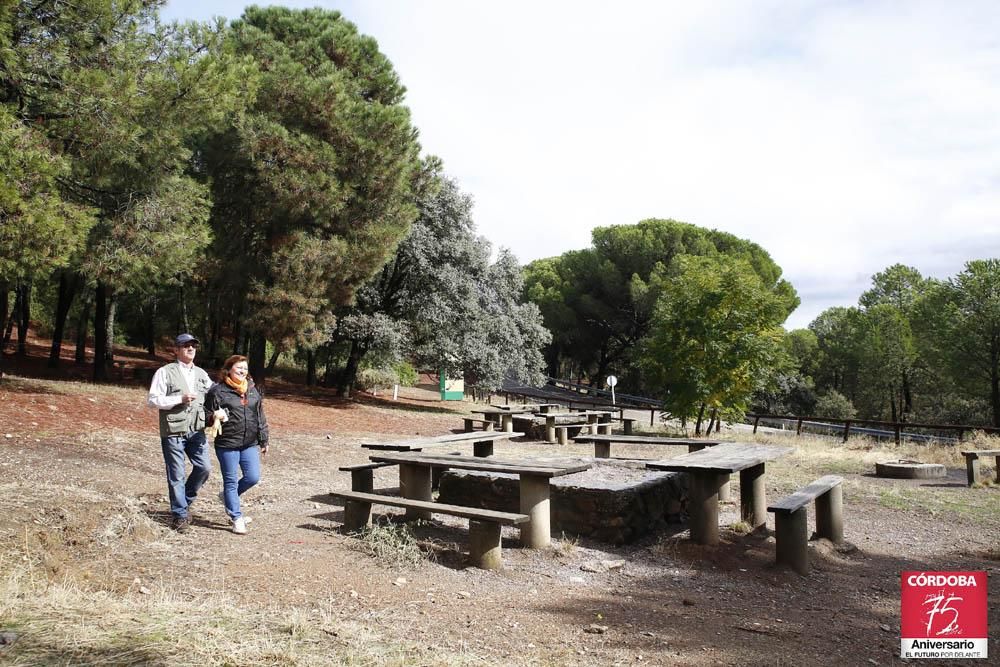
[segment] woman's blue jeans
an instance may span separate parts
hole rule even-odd
[[[260,447],[255,444],[239,449],[215,448],[220,467],[223,484],[223,495],[226,511],[230,518],[234,520],[242,516],[239,496],[259,482],[260,478]],[[241,470],[243,477],[238,477]]]

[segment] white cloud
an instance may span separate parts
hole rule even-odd
[[[1000,235],[1000,48],[995,36],[1000,6],[990,2],[625,3],[384,1],[376,3],[300,2],[286,5],[335,7],[377,41],[399,71],[425,151],[442,156],[446,168],[475,199],[479,232],[525,261],[587,246],[593,226],[632,223],[647,217],[669,217],[730,232],[765,246],[799,290],[804,302],[787,325],[804,326],[826,306],[854,304],[871,275],[898,261],[940,278],[957,273],[967,259],[998,255]],[[203,4],[170,0],[167,15],[206,18]],[[219,2],[210,11],[236,17],[244,3]]]

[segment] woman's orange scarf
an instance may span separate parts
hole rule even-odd
[[[241,382],[234,381],[231,377],[227,376],[225,379],[226,384],[236,390],[240,394],[243,405],[246,405],[246,395],[248,390],[249,382],[246,378]]]

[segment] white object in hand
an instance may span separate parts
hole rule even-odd
[[[223,422],[228,422],[228,414],[225,409],[219,408],[213,414],[216,420]]]

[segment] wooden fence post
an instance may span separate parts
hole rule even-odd
[[[801,432],[803,421],[802,417],[797,420],[797,425],[796,436],[801,435]]]
[[[758,425],[760,419],[759,415],[754,415],[753,433],[756,434]]]
[[[847,420],[845,423],[843,439],[843,442],[847,443],[848,439],[850,429],[851,421],[851,420]]]

